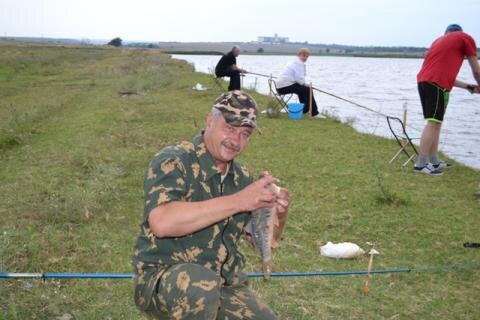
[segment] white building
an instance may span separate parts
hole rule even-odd
[[[259,36],[258,38],[258,42],[263,43],[278,44],[282,44],[290,42],[288,37],[279,37],[278,34],[274,34],[274,36]]]

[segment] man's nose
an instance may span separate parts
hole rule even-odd
[[[236,132],[231,135],[231,141],[235,146],[239,146],[241,139],[241,134],[240,132]]]
[[[230,142],[236,146],[239,146],[241,139],[241,132],[238,131],[240,130],[234,130],[236,131],[232,132],[229,134],[229,138]]]

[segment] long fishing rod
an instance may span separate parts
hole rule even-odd
[[[315,87],[312,87],[312,89],[322,93],[336,98],[343,101],[347,102],[356,106],[367,110],[375,113],[382,116],[387,118],[389,116],[383,113],[368,107],[360,104],[356,102],[342,97],[337,95]]]
[[[16,273],[0,272],[0,279],[41,279],[45,280],[50,279],[129,279],[134,277],[134,275],[129,273],[47,273]],[[475,263],[473,264],[466,264],[446,265],[418,268],[396,268],[372,270],[371,269],[370,274],[384,274],[407,273],[423,273],[428,272],[457,270],[472,269],[480,268],[480,263]],[[358,271],[329,271],[307,272],[290,272],[272,273],[271,277],[281,278],[292,277],[307,277],[330,276],[346,276],[365,275],[369,272],[365,270],[360,270]],[[264,276],[263,273],[250,273],[246,275],[251,278],[260,278]]]
[[[312,89],[321,93],[334,97],[338,99],[349,103],[359,107],[375,113],[380,115],[384,117],[389,117],[389,116],[383,113],[368,107],[360,104],[356,102],[342,97],[327,91],[312,86]],[[272,76],[274,75],[269,75],[258,73],[247,71],[246,75],[247,74],[250,74],[269,78],[273,79],[278,77]]]
[[[388,120],[393,118],[397,120],[404,126],[416,131],[422,131],[417,128],[414,127],[409,124],[404,123],[405,118],[403,121],[399,118],[397,117],[393,117],[379,111],[373,109],[364,105],[360,104],[356,102],[342,97],[327,91],[314,87],[312,87],[312,90],[315,90],[319,92],[333,97],[351,104],[369,111],[377,114],[384,117]]]
[[[312,86],[312,89],[330,96],[334,97],[338,99],[349,103],[367,110],[383,116],[388,117],[389,116],[385,114],[373,109],[348,99],[342,97],[332,93]],[[269,75],[258,73],[247,71],[246,74],[250,74],[269,78],[273,79],[278,77],[272,76],[274,75]]]
[[[388,118],[392,118],[392,117],[386,114],[356,102],[342,97],[327,91],[312,86],[312,90],[328,95],[351,104],[369,111],[384,117],[388,119]],[[274,79],[278,77],[274,77],[276,76],[246,71],[248,72],[245,74],[250,74],[269,78],[270,79]],[[395,118],[401,122],[405,127],[408,127],[414,130],[419,131],[418,129],[408,124],[404,124],[404,121],[403,121],[396,117],[393,118]]]
[[[244,74],[246,75],[250,74],[264,77],[269,78],[278,78],[272,75],[269,75],[252,72],[248,71]]]

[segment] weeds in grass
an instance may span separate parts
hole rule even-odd
[[[258,79],[259,78],[255,77],[255,82],[249,85],[246,89],[254,91],[258,90],[257,89],[258,83]]]
[[[210,69],[209,67],[209,78],[211,79],[214,86],[219,93],[222,93],[226,91],[225,82],[221,79],[223,78],[218,78],[215,73],[214,69]]]
[[[267,103],[266,106],[266,113],[267,117],[272,118],[278,118],[280,115],[281,111],[281,107],[278,102],[274,98],[270,98]]]
[[[356,117],[352,116],[351,117],[347,117],[345,121],[345,125],[346,124],[350,126],[353,127],[355,123],[356,123],[358,119]]]
[[[0,133],[0,150],[7,150],[14,147],[22,144],[26,140],[28,136],[35,132],[31,127],[31,125],[35,120],[35,118],[38,118],[38,113],[20,113],[14,105],[10,104],[7,108],[9,111],[9,118],[6,122],[4,127],[1,128]]]
[[[60,106],[46,105],[40,105],[32,106],[27,112],[21,111],[13,104],[9,104],[6,108],[8,110],[6,113],[8,118],[3,120],[2,126],[0,129],[0,150],[7,150],[23,144],[33,135],[38,134],[42,131],[39,128],[40,123],[51,115]]]
[[[376,183],[379,193],[375,196],[375,200],[377,204],[384,205],[389,205],[400,206],[407,205],[407,201],[398,196],[395,192],[391,190],[391,187],[386,184],[385,180],[384,175],[379,167],[378,163],[375,160],[372,165]]]
[[[320,114],[331,120],[337,123],[342,123],[341,119],[334,111],[326,110],[328,109],[323,109]]]

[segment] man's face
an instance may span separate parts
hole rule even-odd
[[[233,48],[233,55],[236,57],[238,57],[240,53],[240,49],[239,48],[235,48],[234,50]]]
[[[309,56],[309,54],[305,53],[301,53],[298,55],[299,59],[303,62],[306,62],[308,60]]]
[[[227,123],[222,115],[215,117],[210,113],[207,118],[207,123],[204,135],[204,140],[208,150],[217,163],[218,162],[228,163],[238,156],[247,146],[251,135],[253,131],[253,129],[249,127],[236,127]]]

